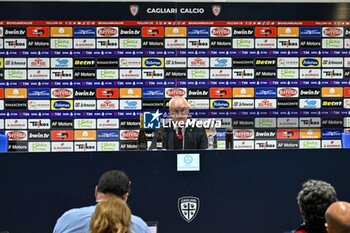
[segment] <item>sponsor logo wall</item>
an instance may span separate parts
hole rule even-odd
[[[0,26],[0,130],[9,136],[9,152],[24,152],[111,151],[136,149],[140,113],[156,111],[167,112],[169,98],[181,95],[189,100],[192,118],[212,118],[221,119],[223,124],[218,131],[219,147],[224,148],[224,129],[232,126],[234,135],[234,149],[253,149],[340,148],[341,133],[350,131],[350,61],[349,57],[350,39],[350,22],[330,22],[321,27],[318,22],[307,21],[296,24],[285,21],[242,21],[233,23],[221,21],[204,22],[158,21],[136,21],[128,21],[127,26],[120,22],[111,23],[102,21],[59,21],[61,26],[52,26],[49,21],[19,21],[21,26]],[[150,128],[146,133],[150,141],[154,135]],[[141,22],[153,23],[145,26]]]

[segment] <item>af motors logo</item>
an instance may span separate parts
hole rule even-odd
[[[181,216],[185,221],[189,223],[195,218],[198,213],[200,205],[200,199],[196,197],[190,196],[183,196],[185,197],[180,197],[178,200],[178,209]]]
[[[130,13],[134,16],[136,16],[138,14],[139,10],[139,6],[137,5],[130,5],[129,8]]]

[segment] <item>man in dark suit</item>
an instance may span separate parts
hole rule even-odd
[[[172,98],[169,102],[169,110],[171,117],[172,124],[169,124],[167,128],[164,127],[155,131],[155,136],[152,141],[150,149],[155,149],[157,141],[157,134],[160,132],[162,136],[163,149],[176,149],[180,150],[185,149],[207,149],[208,145],[208,141],[206,133],[204,128],[198,128],[190,126],[186,127],[186,122],[188,118],[189,114],[189,105],[187,101],[182,97],[177,96]]]

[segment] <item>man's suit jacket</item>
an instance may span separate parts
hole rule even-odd
[[[186,128],[184,138],[184,148],[182,148],[182,144],[181,142],[180,144],[175,131],[173,128],[162,128],[155,131],[155,135],[153,138],[152,143],[149,149],[156,149],[156,136],[158,131],[161,131],[163,139],[163,149],[207,149],[208,145],[208,141],[206,133],[204,128],[192,128],[188,127],[190,128]]]

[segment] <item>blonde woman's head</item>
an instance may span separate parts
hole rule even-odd
[[[111,197],[110,199],[98,203],[95,210],[90,223],[90,233],[130,233],[129,228],[131,221],[131,212],[129,208],[125,202],[119,198],[115,197]]]

